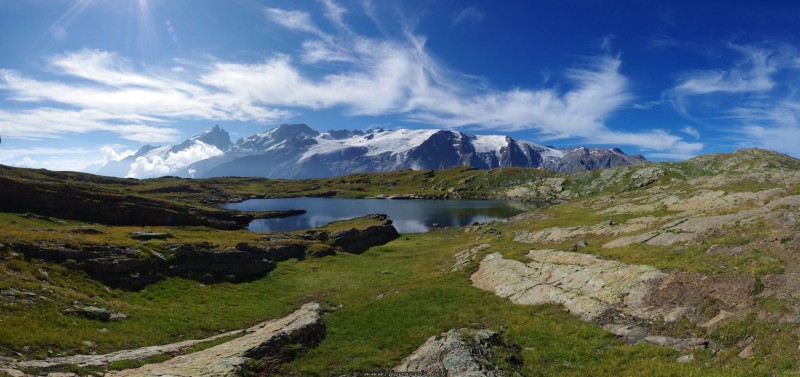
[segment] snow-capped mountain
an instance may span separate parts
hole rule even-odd
[[[228,133],[216,126],[176,146],[158,147],[145,146],[134,155],[120,161],[110,162],[100,170],[99,174],[142,178],[163,175],[173,175],[193,177],[238,176],[256,176],[274,178],[307,178],[335,176],[358,172],[378,172],[402,169],[441,169],[468,165],[485,169],[510,166],[541,167],[563,172],[572,172],[626,165],[643,161],[643,157],[626,155],[620,149],[588,148],[558,149],[499,135],[472,135],[454,131],[426,129],[420,130],[384,130],[354,131],[344,130],[321,133],[303,124],[285,124],[265,132],[241,139],[235,144],[231,144]]]
[[[146,145],[139,149],[135,154],[118,161],[111,161],[97,171],[97,174],[123,177],[146,178],[169,175],[194,176],[195,172],[186,168],[192,164],[213,157],[224,155],[233,145],[229,134],[218,126],[214,126],[200,134],[192,137],[177,145],[157,147]]]

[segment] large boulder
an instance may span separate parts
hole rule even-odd
[[[502,345],[498,333],[487,330],[478,330],[461,328],[430,337],[426,342],[410,355],[403,360],[401,364],[394,368],[394,372],[406,372],[410,375],[434,375],[438,376],[481,377],[501,376],[506,374],[496,368],[492,361],[491,348]]]
[[[344,251],[352,253],[360,253],[365,251],[371,247],[385,244],[399,237],[399,234],[392,224],[392,220],[387,215],[379,214],[374,214],[360,218],[367,220],[374,220],[378,222],[378,225],[368,226],[361,229],[355,228],[334,232],[329,235],[330,242],[335,246],[340,248]]]

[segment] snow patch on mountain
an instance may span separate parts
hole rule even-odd
[[[301,157],[299,161],[303,161],[315,155],[332,153],[350,147],[356,147],[367,148],[366,156],[376,156],[386,153],[390,153],[394,155],[403,153],[421,144],[439,130],[416,130],[402,129],[398,130],[387,131],[381,130],[369,132],[363,135],[359,135],[343,139],[336,139],[329,133],[325,133],[320,135],[315,138],[316,144],[310,147]]]

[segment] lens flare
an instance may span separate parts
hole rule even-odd
[[[166,29],[168,32],[172,41],[176,43],[178,43],[178,37],[174,27],[173,26],[171,21],[166,19],[165,23]]]

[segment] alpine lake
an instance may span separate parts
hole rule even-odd
[[[319,227],[330,222],[358,217],[370,214],[386,214],[393,220],[393,224],[399,233],[422,233],[438,227],[464,226],[475,222],[504,221],[510,217],[541,206],[534,203],[498,200],[443,200],[421,199],[354,199],[332,198],[304,198],[253,199],[238,203],[226,204],[224,208],[229,209],[255,211],[268,211],[298,209],[306,210],[305,214],[282,218],[253,220],[249,226],[249,230],[261,232],[282,232]]]

